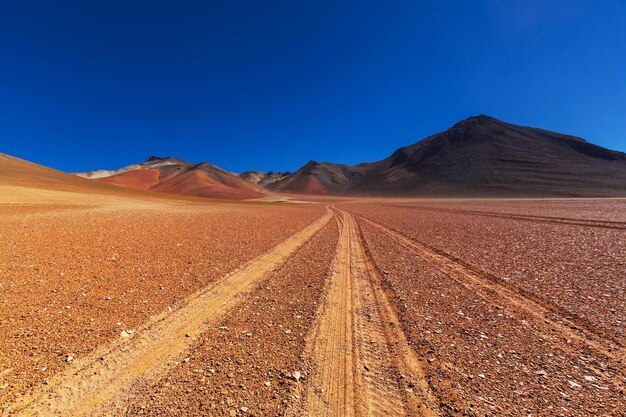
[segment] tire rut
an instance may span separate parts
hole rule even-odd
[[[388,206],[393,207],[406,208],[439,212],[446,212],[480,216],[501,218],[524,221],[582,226],[618,230],[626,230],[626,222],[605,220],[578,219],[572,218],[567,218],[544,216],[519,214],[507,213],[489,212],[474,210],[467,210],[447,208],[430,207],[404,206],[400,205],[386,204]]]
[[[340,235],[336,256],[333,262],[326,303],[319,308],[317,330],[309,338],[306,352],[317,366],[305,391],[304,415],[327,416],[434,416],[438,415],[437,404],[424,377],[420,362],[416,354],[410,347],[402,331],[396,315],[380,285],[378,273],[364,251],[358,226],[353,217],[345,211],[335,209]]]
[[[191,347],[206,328],[234,307],[247,299],[247,295],[272,271],[286,262],[293,253],[327,224],[334,216],[327,207],[327,213],[313,223],[246,265],[190,297],[183,307],[171,313],[165,313],[152,319],[131,337],[114,341],[98,349],[85,358],[76,359],[68,370],[52,378],[47,386],[34,394],[22,397],[10,407],[19,415],[69,415],[74,416],[115,415],[121,413],[143,388],[151,386],[181,359],[183,354]]]

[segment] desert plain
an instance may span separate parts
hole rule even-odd
[[[127,190],[104,184],[94,191],[82,180],[70,185],[63,179],[35,187],[36,174],[0,189],[0,409],[3,415],[34,415],[363,416],[367,415],[408,416],[617,416],[626,414],[626,199],[381,199],[291,196],[260,201],[220,201]]]

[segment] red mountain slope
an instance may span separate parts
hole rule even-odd
[[[115,171],[95,171],[91,173],[83,173],[77,175],[126,187],[174,194],[225,199],[249,199],[262,197],[265,193],[264,189],[241,178],[237,175],[206,162],[195,164],[173,158],[150,157],[147,161]]]

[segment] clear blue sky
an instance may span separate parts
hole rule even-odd
[[[294,170],[311,159],[351,164],[382,159],[396,149],[447,128],[470,115],[484,113],[513,123],[530,125],[577,135],[608,148],[626,151],[626,1],[529,0],[519,1],[239,1],[56,1],[0,0],[0,151],[67,171],[114,168],[146,159],[150,155],[170,155],[194,161],[211,161],[229,170]]]

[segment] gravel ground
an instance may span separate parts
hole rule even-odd
[[[99,345],[141,325],[150,316],[176,306],[185,297],[267,250],[318,218],[325,211],[322,205],[293,206],[191,204],[144,208],[120,206],[103,208],[79,206],[0,207],[0,339],[0,405],[42,384],[52,375],[68,366],[67,358],[83,356]]]
[[[620,344],[626,344],[626,336],[624,329],[626,322],[626,286],[626,230],[619,230],[573,225],[564,225],[475,216],[457,213],[429,211],[383,206],[356,205],[347,207],[357,213],[382,223],[413,238],[462,260],[499,279],[503,284],[511,286],[561,310],[579,324]],[[596,210],[612,210],[615,206],[612,202],[605,208],[602,202],[597,202]],[[464,207],[473,210],[473,203],[468,203]],[[516,207],[516,212],[522,212],[524,207]]]
[[[490,213],[513,214],[575,219],[626,222],[626,199],[610,199],[596,200],[592,199],[560,200],[528,199],[526,200],[482,200],[464,201],[460,200],[442,201],[427,201],[419,203],[394,203],[392,205],[419,208],[439,208],[459,210],[469,210]]]
[[[305,378],[308,373],[307,366],[301,357],[305,344],[304,338],[313,320],[335,250],[337,235],[336,225],[332,222],[296,253],[284,266],[273,273],[262,287],[252,293],[249,302],[242,306],[216,327],[203,335],[200,344],[189,352],[188,361],[184,361],[132,407],[128,410],[127,415],[141,414],[158,416],[165,415],[254,415],[259,416],[282,415],[290,403],[299,401],[299,382],[294,381],[293,374],[297,370]]]
[[[609,366],[602,355],[566,341],[559,343],[547,338],[541,323],[512,306],[498,304],[469,290],[433,265],[366,224],[362,224],[368,247],[378,266],[383,270],[388,292],[399,313],[408,336],[420,356],[428,358],[426,370],[429,381],[446,415],[555,415],[559,416],[622,415],[626,412],[624,401],[624,376],[616,366]]]
[[[332,262],[340,252],[347,271],[344,288],[352,287],[353,274],[363,280],[349,290],[368,299],[366,280],[375,280],[378,301],[387,307],[384,324],[400,330],[390,363],[413,348],[421,370],[415,378],[432,397],[441,415],[462,416],[626,416],[625,330],[626,300],[626,206],[623,200],[428,201],[416,203],[368,200],[334,204],[357,215],[343,251],[337,250],[340,237],[334,220],[302,245],[284,253],[280,263],[267,265],[264,254],[325,214],[325,204],[198,203],[136,200],[107,205],[63,204],[0,205],[0,366],[0,410],[15,399],[50,386],[90,352],[99,365],[98,348],[125,339],[132,348],[134,330],[170,308],[178,313],[194,292],[208,307],[219,306],[223,311],[210,322],[192,315],[201,325],[193,335],[180,332],[180,339],[189,341],[164,368],[149,385],[143,367],[134,368],[140,400],[122,399],[127,415],[292,415],[307,404],[303,394],[319,366],[306,348],[327,303]],[[210,288],[234,269],[244,278],[252,275],[238,268],[255,259],[259,272],[253,287],[235,287],[217,302],[197,290]],[[376,380],[406,382],[407,376],[396,373]],[[116,374],[126,378],[129,369],[111,362]],[[346,324],[359,313],[347,308]],[[337,216],[344,231],[349,217]],[[354,368],[354,374],[375,373]]]

